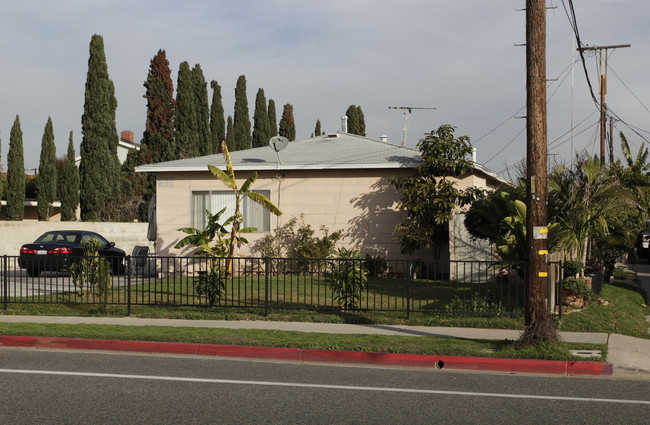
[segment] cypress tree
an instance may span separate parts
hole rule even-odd
[[[345,114],[346,117],[347,115],[347,133],[352,134],[357,134],[357,113],[356,106],[354,105],[350,105],[347,110]]]
[[[321,135],[321,123],[319,119],[318,118],[315,126],[314,135],[317,137]]]
[[[7,220],[20,221],[24,218],[25,185],[26,183],[24,164],[23,140],[23,135],[20,124],[19,116],[17,115],[11,130],[7,160],[8,162],[7,176],[8,190],[7,195],[6,216]]]
[[[365,118],[360,106],[350,105],[346,112],[346,116],[348,117],[348,133],[363,136],[365,137]]]
[[[75,154],[73,142],[73,132],[70,131],[69,141],[62,174],[60,179],[63,183],[60,187],[59,197],[61,204],[61,221],[76,221],[76,210],[79,204],[79,172],[75,162]]]
[[[363,112],[361,108],[361,106],[357,106],[358,132],[357,134],[364,137],[366,136],[366,132],[365,117]]]
[[[191,70],[193,87],[194,91],[196,111],[197,147],[198,155],[202,156],[207,154],[214,153],[211,149],[211,144],[209,119],[210,115],[208,100],[207,84],[200,65],[196,64]]]
[[[227,146],[231,146],[233,143],[232,139],[233,135],[233,121],[231,116],[228,116],[227,120],[226,137],[225,139],[226,141]]]
[[[247,97],[246,92],[246,79],[244,75],[242,75],[238,78],[235,90],[235,98],[234,113],[232,143],[234,149],[230,149],[230,146],[227,148],[231,151],[247,149],[251,147],[252,142],[251,127]]]
[[[295,133],[296,135],[295,125],[293,113],[293,106],[290,104],[286,104],[284,107],[283,114],[279,126],[279,135],[285,137],[291,141],[295,141]]]
[[[39,168],[39,173],[37,181],[37,212],[39,221],[48,221],[50,216],[52,204],[55,200],[57,183],[56,162],[56,150],[51,117],[48,117],[42,140]]]
[[[122,165],[122,203],[119,207],[117,218],[121,221],[129,221],[137,219],[145,223],[148,219],[148,208],[151,197],[155,194],[155,175],[149,174],[135,173],[135,167],[141,164],[147,163],[146,158],[150,158],[151,156],[146,145],[142,145],[139,150],[135,149],[129,150],[125,161]]]
[[[252,147],[262,147],[268,145],[269,139],[273,136],[269,121],[269,118],[267,110],[266,99],[264,94],[264,90],[260,88],[257,93],[255,105],[255,110],[253,118],[254,122],[252,137]]]
[[[172,160],[176,158],[176,150],[174,132],[175,101],[173,97],[173,82],[170,69],[165,50],[161,49],[151,60],[148,74],[144,85],[146,89],[145,96],[147,100],[147,116],[145,130],[143,134],[142,145],[147,147],[151,158],[144,158],[145,163],[154,163]]]
[[[222,102],[221,86],[213,79],[210,84],[213,91],[212,103],[210,113],[211,153],[216,153],[220,151],[221,142],[226,140],[225,129],[224,110]]]
[[[117,155],[118,136],[115,121],[115,113],[117,106],[117,101],[114,94],[114,86],[109,77],[104,50],[103,38],[96,34],[91,37],[85,95],[84,112],[82,116],[82,141],[80,145],[81,160],[79,168],[80,184],[81,218],[85,221],[93,221],[97,219],[97,213],[108,202],[119,197],[120,183],[120,164]]]
[[[192,75],[188,62],[184,61],[180,65],[178,74],[175,124],[176,130],[177,154],[177,158],[189,158],[199,156],[199,146],[197,126],[197,108]]]
[[[146,221],[148,215],[144,211],[148,206],[149,202],[155,191],[155,175],[151,174],[145,176],[134,172],[134,167],[141,164],[162,162],[176,159],[176,143],[174,129],[175,105],[173,81],[165,50],[159,49],[156,55],[151,59],[148,74],[144,84],[147,103],[147,117],[140,150],[131,149],[122,168],[123,175],[122,186],[123,192],[132,196],[138,193],[142,195],[142,201],[140,205],[140,219]]]
[[[274,136],[278,135],[278,130],[277,115],[276,110],[275,103],[273,99],[269,99],[268,105],[269,127],[270,128],[269,139]]]

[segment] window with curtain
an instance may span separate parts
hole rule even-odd
[[[235,210],[235,195],[229,191],[193,191],[191,202],[192,226],[203,231],[206,227],[207,223],[206,210],[215,214],[225,207],[226,210],[221,217],[221,222],[234,214]],[[242,202],[241,208],[244,219],[243,227],[256,227],[259,232],[267,232],[271,230],[271,213],[263,207],[246,197]],[[270,190],[253,191],[259,193],[270,199]]]

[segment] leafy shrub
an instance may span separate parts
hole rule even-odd
[[[582,262],[578,260],[569,260],[564,262],[563,269],[564,276],[569,277],[574,277],[582,273],[584,266]]]
[[[496,303],[489,301],[484,297],[475,292],[473,292],[470,298],[462,297],[456,294],[454,297],[445,307],[445,311],[449,313],[466,314],[496,314],[498,316],[508,312],[507,308],[501,304],[501,302]]]
[[[636,279],[635,278],[634,274],[626,272],[626,271],[620,268],[616,268],[613,273],[613,275],[614,279],[623,280],[628,280],[632,281]]]
[[[367,253],[364,266],[367,270],[370,277],[383,277],[387,275],[389,271],[389,266],[388,262],[385,258],[380,256],[373,257]]]
[[[595,274],[603,272],[605,268],[605,262],[593,260],[588,262],[585,268],[585,274]]]
[[[587,285],[584,281],[574,278],[567,278],[562,281],[562,288],[568,290],[573,295],[579,298],[583,299],[587,302],[596,300],[597,296],[595,292],[590,288]]]
[[[101,300],[105,303],[107,302],[108,292],[112,284],[110,276],[110,265],[106,259],[99,257],[99,251],[100,243],[96,238],[91,238],[87,241],[82,241],[82,245],[86,250],[82,259],[77,263],[70,265],[70,272],[73,283],[79,289],[78,293],[81,297],[85,294],[87,289],[94,290]]]
[[[289,258],[297,260],[291,264],[294,273],[312,273],[324,264],[324,259],[334,256],[336,244],[342,237],[341,229],[330,234],[328,227],[324,225],[320,226],[321,237],[317,236],[315,231],[309,224],[305,224],[303,213],[299,218],[293,217],[285,224],[274,230],[274,234],[268,234],[253,246],[253,250],[260,253],[262,257],[275,258]]]
[[[366,289],[367,279],[367,270],[357,248],[353,249],[339,248],[337,258],[338,259],[329,261],[329,269],[325,274],[325,279],[334,293],[334,299],[339,301],[339,303],[343,309],[347,310],[359,307],[361,298],[361,292]]]
[[[222,258],[215,258],[213,257],[209,259],[209,266],[207,270],[199,273],[198,279],[194,285],[196,293],[200,296],[206,296],[210,306],[216,306],[221,299],[225,291],[226,285],[227,271],[225,265],[225,260]]]

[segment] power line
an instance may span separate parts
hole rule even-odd
[[[524,126],[521,131],[514,136],[504,147],[482,164],[484,165],[486,164],[497,156],[501,153],[508,147],[526,130],[526,126]]]
[[[650,112],[650,110],[636,95],[627,85],[615,71],[611,66],[607,66],[614,74],[617,78],[623,85],[643,107],[646,111]]]
[[[474,145],[498,129],[504,125],[509,121],[514,118],[522,111],[527,108],[525,104],[524,106],[517,111],[491,130],[481,136],[472,142]],[[564,70],[560,72],[559,77],[562,77],[560,84],[554,91],[548,99],[547,101],[551,99],[558,90],[561,85],[567,77],[569,75],[568,72],[571,68],[571,67],[577,60],[569,64]],[[548,89],[557,81],[555,80],[548,82]],[[564,77],[561,76],[565,73]]]
[[[560,74],[561,80],[558,85],[558,86],[548,98],[546,101],[547,105],[552,98],[565,81],[569,74],[568,69],[569,71],[574,62],[571,62]],[[484,165],[493,159],[501,153],[514,142],[517,138],[525,129],[526,129],[525,127],[500,150],[493,156],[483,163]],[[511,116],[492,130],[479,138],[474,143],[478,142],[480,140],[496,130],[503,125],[508,121],[514,117]],[[514,114],[515,115],[527,107],[525,106],[518,111]],[[548,84],[548,88],[549,87],[557,81],[553,81]],[[565,75],[562,77],[563,73]]]
[[[550,148],[554,148],[559,146],[566,142],[567,141],[563,141],[560,145],[555,145],[556,142],[568,134],[575,130],[583,123],[593,116],[593,115],[597,113],[599,111],[593,111],[593,112],[577,124],[567,131],[548,144]],[[583,131],[579,132],[573,136],[581,134]]]
[[[599,124],[599,121],[595,122],[579,132],[574,134],[574,136],[577,136],[585,132],[591,128]],[[567,142],[570,141],[570,137],[569,139],[564,140],[555,145],[551,146],[548,147],[557,148],[563,145]],[[558,142],[559,138],[552,142],[553,143]],[[560,137],[560,138],[566,135],[568,132],[561,136]],[[577,128],[577,126],[573,128]],[[571,154],[573,155],[573,151]]]
[[[549,148],[556,148],[561,146],[565,143],[571,139],[565,140],[556,145],[555,144],[559,140],[577,128],[588,119],[592,117],[592,116],[599,111],[595,111],[571,129],[566,132],[558,137],[553,142],[549,143]],[[596,121],[587,127],[574,135],[579,135],[587,131],[593,127],[598,125],[600,121]],[[497,173],[500,174],[519,164],[525,160],[523,159],[513,164],[502,169]],[[491,160],[497,155],[495,155],[483,164],[484,165]],[[585,152],[586,150],[585,148],[580,152]],[[521,134],[520,132],[515,138]],[[593,140],[591,142],[593,145]],[[573,151],[571,154],[573,155]]]
[[[620,122],[624,124],[640,137],[646,142],[648,142],[648,140],[642,135],[637,131],[635,127],[629,124],[624,120],[614,111],[610,108],[608,108],[608,109],[613,116]],[[647,131],[639,129],[640,130],[645,132],[648,133]]]
[[[595,96],[590,80],[585,61],[583,49],[585,47],[580,38],[575,12],[572,0],[568,0],[570,11],[568,11],[564,0],[562,0],[563,6],[571,27],[574,33],[578,47],[583,68],[591,96],[596,106],[600,109],[600,105]]]

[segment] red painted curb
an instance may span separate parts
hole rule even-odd
[[[0,346],[15,347],[36,347],[38,343],[38,337],[24,336],[0,336]]]
[[[237,357],[309,362],[319,362],[438,368],[442,369],[488,371],[519,373],[558,374],[569,375],[612,375],[614,366],[609,362],[587,361],[558,361],[470,357],[346,351],[228,345],[171,342],[129,341],[94,339],[16,336],[0,336],[0,346],[15,347],[33,347],[39,349],[73,349],[152,353]]]
[[[185,343],[141,341],[127,341],[115,340],[93,339],[67,338],[41,337],[39,339],[38,348],[53,349],[73,349],[96,350],[135,352],[176,354],[184,354],[195,355],[197,351],[197,344]]]

